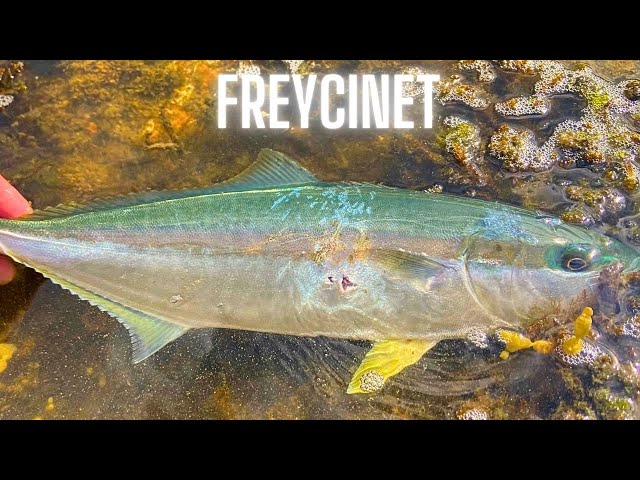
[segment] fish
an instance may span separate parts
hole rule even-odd
[[[637,264],[639,254],[633,247],[595,231],[567,224],[554,217],[497,202],[356,182],[330,183],[322,181],[282,153],[263,148],[254,164],[236,177],[205,189],[152,193],[99,200],[90,204],[50,207],[20,219],[0,221],[0,252],[31,268],[120,321],[131,335],[133,362],[139,363],[189,330],[201,328],[224,328],[300,336],[370,341],[372,345],[349,384],[347,393],[370,393],[380,390],[387,380],[420,359],[441,340],[467,337],[471,331],[494,332],[498,329],[523,329],[534,320],[533,310],[545,305],[556,307],[594,299],[600,271],[613,263]]]

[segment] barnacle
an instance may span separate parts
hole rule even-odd
[[[0,94],[11,95],[23,91],[27,89],[26,85],[22,79],[21,75],[24,69],[24,64],[21,62],[12,62],[4,66],[0,67]]]
[[[633,79],[627,82],[622,85],[624,96],[630,100],[635,101],[640,100],[640,80]]]
[[[593,223],[593,218],[582,208],[573,206],[568,209],[560,214],[560,219],[565,222],[570,223],[586,226],[588,226]]]
[[[619,186],[628,192],[635,192],[640,184],[638,168],[630,161],[611,162],[608,167],[602,174],[603,178],[617,186]],[[628,154],[624,149],[621,153],[622,158],[620,160],[626,159]]]
[[[551,62],[531,60],[499,60],[497,62],[498,66],[504,70],[532,75],[540,72],[547,68],[550,63],[554,63],[556,62]]]
[[[571,185],[565,188],[565,192],[568,199],[582,203],[588,207],[590,211],[600,218],[609,215],[621,213],[626,208],[626,198],[617,189],[611,188],[599,188],[583,186]]]

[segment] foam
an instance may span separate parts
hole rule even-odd
[[[495,72],[493,70],[490,62],[486,60],[461,60],[458,64],[460,70],[475,71],[477,72],[477,79],[482,82],[491,82],[495,80],[496,76]]]
[[[460,414],[458,418],[462,420],[488,420],[488,413],[482,409],[476,408],[471,409],[467,410]]]

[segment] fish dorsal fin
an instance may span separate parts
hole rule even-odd
[[[317,178],[308,171],[282,153],[267,149],[262,149],[259,154],[256,161],[241,173],[230,179],[207,188],[172,191],[154,191],[146,193],[104,198],[87,204],[81,204],[59,205],[55,207],[48,207],[23,218],[19,220],[41,220],[65,217],[121,207],[129,207],[143,204],[218,193],[244,191],[280,186],[318,182]]]
[[[374,249],[369,252],[368,259],[379,264],[393,274],[403,278],[415,279],[420,280],[432,277],[448,269],[454,269],[452,267],[434,260],[427,256],[419,253],[414,253],[399,249]]]
[[[239,188],[240,190],[251,189],[318,182],[318,180],[315,176],[282,153],[269,149],[262,149],[254,163],[238,175],[217,185],[235,188]]]

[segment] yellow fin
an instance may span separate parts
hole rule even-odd
[[[436,341],[410,340],[387,340],[374,343],[354,375],[347,389],[347,394],[360,393],[372,393],[381,389],[387,379],[401,372],[404,368],[417,362],[430,349],[438,342]]]

